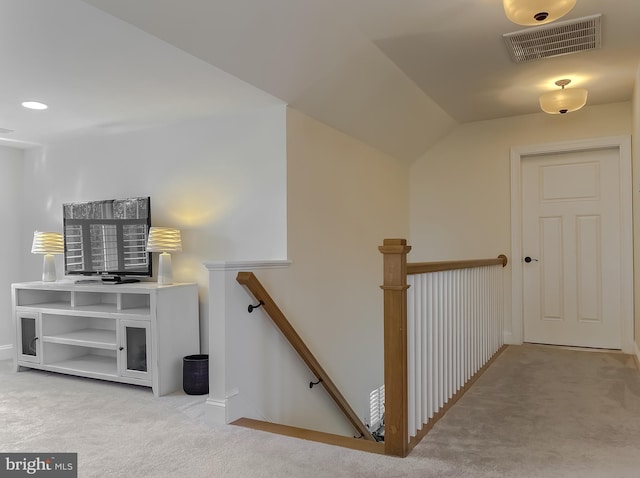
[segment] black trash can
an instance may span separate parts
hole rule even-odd
[[[209,363],[207,354],[200,354],[196,355],[191,355],[183,357],[183,388],[184,392],[190,395],[200,395],[209,393]]]

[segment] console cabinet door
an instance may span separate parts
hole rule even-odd
[[[39,313],[23,313],[17,313],[17,343],[18,361],[41,363],[40,318]]]
[[[150,322],[135,320],[120,320],[120,329],[119,334],[120,340],[118,361],[119,365],[120,375],[127,377],[152,380],[151,369],[152,363],[151,359]]]

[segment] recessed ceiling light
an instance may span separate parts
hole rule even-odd
[[[48,108],[49,107],[45,104],[40,102],[34,101],[24,101],[23,103],[22,101],[22,106],[26,108],[38,110],[43,110]]]

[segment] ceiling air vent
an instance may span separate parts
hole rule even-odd
[[[502,35],[514,62],[519,63],[596,49],[601,47],[601,14],[598,14],[573,20],[565,21],[527,29]]]

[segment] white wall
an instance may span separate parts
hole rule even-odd
[[[510,252],[510,147],[627,134],[631,133],[631,103],[618,103],[608,105],[587,107],[566,116],[537,114],[464,124],[460,125],[411,166],[410,192],[411,244],[413,248],[409,258],[413,262],[420,261],[491,257]]]
[[[111,135],[81,137],[58,142],[43,149],[30,151],[26,156],[25,180],[29,187],[24,193],[22,232],[25,237],[35,229],[62,230],[62,203],[134,196],[151,196],[152,225],[177,227],[182,230],[183,253],[173,255],[174,281],[179,282],[199,282],[201,294],[201,337],[203,353],[207,351],[207,273],[201,262],[212,259],[280,259],[286,257],[286,141],[285,106],[279,106],[233,115],[192,121]],[[40,259],[26,254],[24,258],[26,280],[38,280],[41,273]],[[62,259],[58,257],[58,274],[62,274]]]
[[[287,146],[289,259],[293,262],[288,268],[257,270],[256,274],[355,411],[363,420],[368,414],[369,392],[383,384],[383,330],[382,257],[377,248],[386,237],[406,237],[408,233],[408,165],[359,142],[290,108],[287,117]],[[228,279],[227,301],[239,303],[227,307],[226,340],[227,354],[227,393],[230,397],[231,419],[244,416],[350,436],[355,432],[337,410],[322,387],[309,388],[312,375],[260,309],[249,315],[246,309],[252,298],[232,280]]]
[[[0,223],[3,228],[3,232],[0,236],[0,254],[2,267],[0,267],[0,360],[12,357],[12,348],[14,341],[11,306],[11,293],[10,284],[20,280],[23,254],[30,253],[31,237],[22,237],[20,224],[22,203],[20,199],[22,188],[23,150],[0,146]]]
[[[464,124],[459,126],[412,165],[410,173],[410,243],[413,247],[409,257],[410,262],[483,258],[495,257],[504,252],[511,261],[520,259],[511,256],[510,193],[510,147],[631,134],[632,112],[631,103],[619,103],[599,106],[591,106],[565,116],[537,114]],[[508,264],[504,281],[507,285],[505,310],[511,311],[510,290],[512,268]]]

